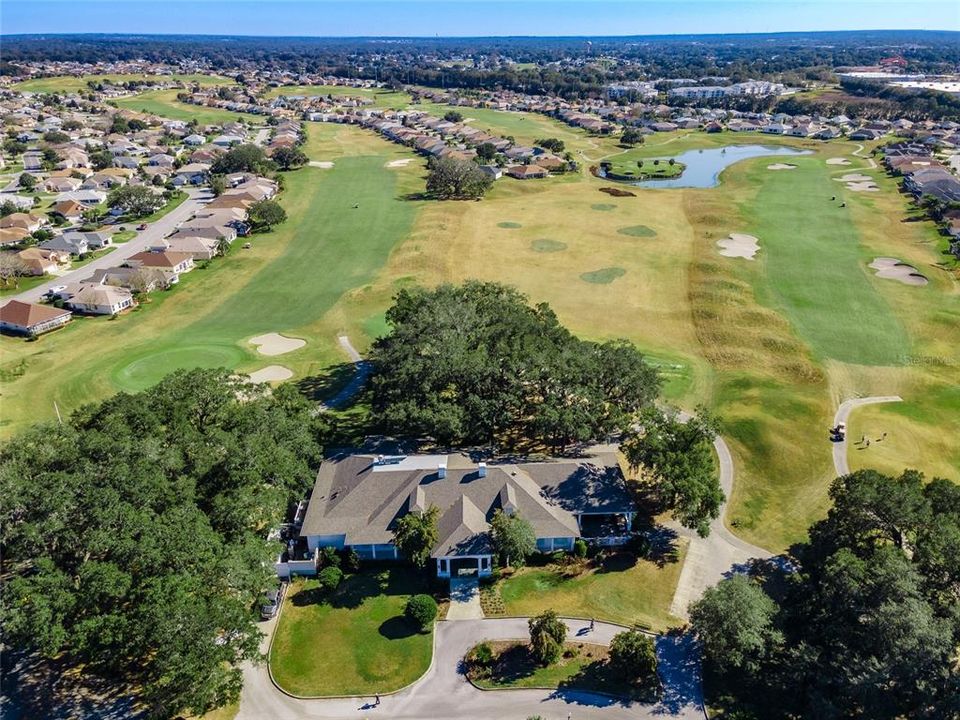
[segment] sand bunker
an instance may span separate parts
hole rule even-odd
[[[759,249],[759,242],[757,238],[750,235],[739,233],[730,233],[729,237],[717,241],[719,252],[722,256],[736,258],[742,258],[753,260]]]
[[[252,345],[258,346],[258,352],[263,355],[270,356],[275,356],[291,352],[300,348],[306,344],[305,340],[297,338],[289,338],[277,333],[270,333],[251,338],[249,341]]]
[[[845,166],[851,164],[850,160],[844,157],[834,157],[826,159],[826,164],[831,165],[838,165]]]
[[[797,166],[792,164],[786,163],[776,163],[767,166],[767,170],[791,170],[796,168]]]
[[[329,161],[311,161],[307,164],[311,167],[314,167],[324,169],[330,169],[334,167],[334,163]]]
[[[872,181],[866,181],[862,182],[854,182],[846,184],[848,189],[854,192],[879,192],[879,187]]]
[[[861,173],[849,173],[837,178],[833,179],[838,182],[853,183],[873,182],[873,178]]]
[[[895,258],[883,257],[876,257],[873,262],[869,264],[870,268],[876,270],[876,276],[882,278],[896,280],[904,284],[916,286],[922,286],[928,284],[928,280],[925,276],[918,272],[916,268]]]
[[[283,366],[277,365],[271,365],[248,374],[250,381],[254,383],[259,383],[281,381],[289,379],[293,376],[293,372],[289,369]]]
[[[403,159],[393,160],[386,163],[385,167],[389,168],[393,168],[404,167],[411,163],[413,159],[411,158],[407,158]]]

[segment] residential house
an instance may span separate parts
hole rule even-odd
[[[322,462],[299,534],[314,554],[320,547],[351,548],[363,559],[394,559],[400,555],[392,540],[397,520],[410,513],[423,513],[432,505],[440,509],[438,540],[430,551],[439,577],[455,577],[462,571],[490,576],[494,562],[489,523],[496,511],[520,515],[533,526],[538,551],[572,550],[576,538],[587,538],[607,546],[627,541],[636,507],[614,454],[585,459],[522,463],[475,463],[461,454],[441,455],[384,456],[340,454]]]
[[[113,286],[125,288],[133,292],[151,292],[159,288],[164,288],[170,285],[162,272],[149,268],[137,268],[125,266],[120,266],[96,270],[91,278],[90,282],[95,284]]]
[[[68,221],[73,223],[78,222],[82,219],[82,214],[85,208],[78,202],[71,199],[66,201],[58,202],[53,205],[50,210],[51,214],[58,214]]]
[[[20,251],[17,255],[28,270],[28,274],[35,276],[42,276],[57,271],[62,264],[69,262],[69,254],[63,254],[57,251],[38,247],[31,247]]]
[[[40,248],[68,254],[79,257],[87,254],[91,250],[83,233],[70,233],[69,235],[63,234],[54,237],[39,244]]]
[[[30,236],[29,232],[22,228],[10,227],[12,228],[0,228],[0,246],[16,245],[26,238]]]
[[[59,328],[69,322],[72,316],[70,311],[56,308],[51,306],[22,302],[18,300],[11,300],[0,308],[0,330],[21,335],[34,336]]]
[[[187,253],[164,251],[160,252],[140,252],[128,258],[126,264],[131,267],[138,268],[152,269],[162,272],[166,279],[168,284],[178,283],[180,275],[187,273],[194,268],[193,256]]]
[[[70,230],[64,233],[67,242],[78,242],[82,239],[86,242],[87,246],[90,250],[96,250],[112,245],[112,240],[109,234],[102,232],[82,232]]]
[[[56,202],[75,201],[85,206],[93,206],[98,205],[106,201],[107,197],[107,193],[98,190],[86,189],[80,189],[73,191],[60,193],[55,200]]]
[[[45,216],[29,212],[16,212],[0,219],[0,228],[15,228],[24,230],[29,234],[38,230],[46,223],[47,219]]]
[[[133,307],[135,303],[131,291],[126,288],[87,282],[69,286],[60,296],[67,295],[67,305],[75,311],[88,314],[103,315],[114,315],[126,309]]]
[[[517,179],[534,179],[545,178],[549,174],[548,170],[537,165],[516,165],[506,169],[506,174]]]

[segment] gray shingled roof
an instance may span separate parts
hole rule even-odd
[[[489,519],[507,502],[532,525],[537,537],[579,537],[576,513],[630,512],[634,507],[615,456],[609,455],[583,461],[565,460],[521,464],[490,464],[485,477],[480,476],[477,466],[464,455],[434,457],[416,456],[396,465],[376,465],[375,455],[339,455],[325,461],[321,466],[300,534],[305,535],[344,535],[346,545],[390,544],[396,520],[416,507],[439,506],[441,515],[438,525],[440,537],[432,556],[489,554]],[[447,464],[446,476],[440,479],[436,466],[440,461]]]

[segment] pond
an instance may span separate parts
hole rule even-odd
[[[710,188],[718,185],[720,173],[729,166],[737,162],[752,158],[770,156],[794,156],[811,154],[811,152],[782,146],[742,145],[733,145],[720,148],[687,151],[674,157],[676,162],[685,164],[686,168],[680,177],[662,180],[647,180],[629,184],[650,188]],[[645,164],[652,161],[646,159]]]

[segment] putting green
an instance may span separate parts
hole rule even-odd
[[[508,221],[503,222],[499,222],[497,226],[501,228],[510,229],[517,229],[523,226],[519,223]]]
[[[593,271],[580,274],[581,279],[589,283],[598,284],[608,284],[621,277],[626,273],[626,269],[619,267],[608,267]]]
[[[235,367],[245,359],[246,355],[240,348],[224,345],[193,345],[191,346],[180,346],[144,355],[133,361],[124,363],[113,370],[111,378],[120,389],[130,392],[138,392],[155,384],[166,375],[177,370],[199,368]]]
[[[535,252],[548,253],[563,251],[567,248],[567,244],[563,242],[550,239],[544,238],[542,239],[538,239],[531,242],[531,247]]]
[[[647,238],[656,237],[657,232],[645,225],[636,225],[632,226],[622,227],[617,230],[618,233],[626,236]]]

